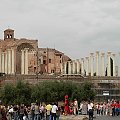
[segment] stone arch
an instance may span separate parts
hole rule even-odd
[[[29,50],[31,50],[35,48],[29,43],[21,43],[19,46],[18,44],[17,51],[21,52],[21,50],[25,48],[29,48]]]

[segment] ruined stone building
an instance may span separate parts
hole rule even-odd
[[[38,52],[39,60],[38,58],[39,62],[38,60],[40,66],[38,66],[38,69],[41,74],[44,73],[50,73],[48,74],[52,73],[52,74],[56,73],[57,74],[61,73],[61,64],[66,61],[70,60],[70,58],[66,56],[61,52],[55,49],[49,48],[38,48]]]
[[[38,48],[38,40],[32,40],[23,38],[19,39],[16,39],[14,36],[14,30],[10,29],[6,29],[4,32],[4,39],[0,39],[0,73],[13,74],[21,74],[26,75],[40,73],[60,73],[60,65],[63,61],[64,62],[70,58],[68,57],[67,57],[62,53],[54,49],[46,48]]]

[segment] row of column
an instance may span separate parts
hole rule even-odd
[[[70,74],[68,75],[75,74],[80,74],[81,69],[80,71],[81,64],[80,66],[80,62],[77,58],[77,60],[70,61],[62,63],[61,66],[61,73],[64,74]]]
[[[94,53],[90,53],[90,56],[85,58],[81,58],[80,60],[76,59],[78,60],[69,61],[62,64],[61,65],[61,70],[62,74],[81,74],[87,76],[89,75],[94,76],[116,76],[116,70],[115,66],[116,68],[115,61],[115,54],[113,54],[110,52],[107,53],[107,61],[105,61],[105,53],[100,53],[101,52],[97,51],[94,57]],[[112,60],[112,64],[111,66],[111,62]],[[112,72],[111,70],[112,68]]]
[[[15,70],[14,59],[15,61],[14,56],[15,55],[14,51],[15,53],[14,49],[8,49],[4,52],[2,52],[1,48],[0,50],[0,72],[3,73],[10,74],[14,74],[15,72]]]
[[[112,76],[117,76],[116,75],[115,71],[116,73],[115,68],[115,54],[113,54],[110,52],[107,53],[107,61],[105,61],[105,53],[101,53],[101,55],[98,50],[96,53],[96,59],[94,62],[94,57],[92,52],[91,55],[91,56],[93,60],[91,64],[92,64],[91,67],[91,69],[94,69],[94,68],[97,69],[93,71],[93,70],[90,71],[92,77],[95,72],[96,74],[96,76],[106,76],[104,75],[108,76],[111,76],[111,70],[112,69],[113,69],[112,73],[113,75]],[[113,66],[111,66],[111,59],[113,62]],[[95,63],[95,68],[94,66]]]
[[[23,48],[25,49],[21,50],[22,54],[21,52],[21,74],[26,74],[27,76],[28,72],[28,48]]]

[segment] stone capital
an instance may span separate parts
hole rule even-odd
[[[101,53],[101,56],[104,57],[105,55],[105,53]]]
[[[96,51],[96,55],[99,55],[99,51]]]
[[[84,61],[84,58],[81,58],[81,61]]]
[[[93,57],[94,53],[90,53],[90,56]]]
[[[88,59],[89,61],[89,57],[85,57],[87,61]]]
[[[112,52],[107,52],[108,56],[110,56]]]

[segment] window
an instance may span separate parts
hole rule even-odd
[[[7,34],[7,38],[9,38],[9,34]]]
[[[43,64],[46,64],[46,60],[43,60]]]
[[[10,38],[12,38],[12,35],[10,35]]]
[[[51,59],[49,59],[49,63],[51,63]]]
[[[51,73],[54,73],[54,70],[51,70]]]

